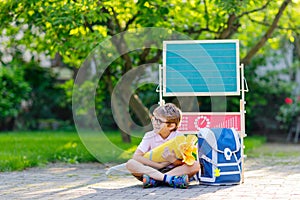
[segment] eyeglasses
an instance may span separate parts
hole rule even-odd
[[[153,115],[151,119],[152,123],[155,123],[159,125],[163,123],[168,123],[170,122],[163,121],[160,119],[154,116]]]

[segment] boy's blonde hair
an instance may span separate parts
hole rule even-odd
[[[153,112],[153,114],[164,118],[166,119],[166,122],[171,123],[175,123],[176,125],[176,127],[171,131],[173,131],[177,130],[180,125],[180,123],[182,119],[182,114],[181,110],[172,103],[167,103],[163,105],[156,108]]]

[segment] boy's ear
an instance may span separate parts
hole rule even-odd
[[[175,129],[176,127],[176,123],[170,123],[168,124],[167,125],[168,129],[171,131]]]

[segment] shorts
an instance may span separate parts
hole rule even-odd
[[[169,165],[161,169],[158,170],[162,173],[166,173],[173,169],[175,166],[171,164],[172,165]]]

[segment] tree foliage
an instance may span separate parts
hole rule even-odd
[[[0,2],[0,9],[1,35],[11,38],[2,45],[16,48],[21,44],[32,52],[42,52],[54,58],[57,54],[61,56],[64,66],[73,69],[75,78],[78,69],[85,58],[100,42],[121,32],[143,27],[162,27],[185,34],[194,40],[207,39],[225,39],[236,38],[240,40],[241,61],[246,65],[247,78],[255,83],[255,64],[254,60],[269,56],[269,51],[281,48],[283,39],[288,42],[295,43],[295,39],[300,33],[299,17],[300,1],[282,0],[277,1],[269,0],[230,0],[226,1],[218,0],[194,0],[190,1],[178,0],[165,1],[161,0],[150,1],[144,0],[120,0],[116,1],[98,0],[51,0],[47,1],[29,0],[9,0]],[[161,56],[161,49],[140,48],[137,52],[123,54],[120,59],[108,68],[99,88],[106,88],[110,95],[115,85],[122,75],[138,65],[153,62],[160,62]],[[132,109],[137,116],[146,115],[147,109],[141,109],[143,106],[140,99],[141,95],[133,95],[132,104],[141,106]],[[127,46],[126,42],[121,38],[113,43],[118,52]],[[108,93],[99,91],[99,101],[103,102]],[[139,119],[143,123],[148,123],[147,120]],[[107,106],[103,103],[102,108]],[[7,64],[2,60],[3,65]]]
[[[12,1],[1,2],[1,11],[2,33],[5,29],[6,35],[16,35],[20,30],[24,31],[24,35],[21,39],[11,38],[15,42],[37,51],[46,52],[53,57],[58,51],[63,57],[64,62],[74,67],[79,67],[82,61],[95,46],[104,39],[108,37],[129,29],[143,27],[161,27],[186,33],[193,39],[213,39],[240,38],[245,46],[244,58],[251,59],[254,55],[248,55],[262,48],[261,40],[267,40],[273,38],[276,34],[284,32],[286,36],[291,38],[299,28],[299,24],[297,24],[299,3],[293,3],[289,0],[281,1],[263,1],[253,0],[241,1],[237,0],[225,1],[208,1],[204,0],[196,1],[184,1],[180,0],[164,1],[121,1],[106,1],[86,0],[78,1],[72,0],[54,1],[39,1],[35,0],[23,1]],[[270,43],[275,41],[267,41]]]

